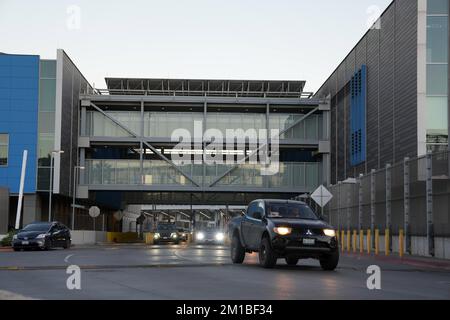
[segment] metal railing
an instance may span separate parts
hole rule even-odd
[[[192,90],[146,90],[132,89],[134,90],[126,89],[94,89],[94,94],[103,95],[122,95],[165,96],[186,96],[219,97],[233,97],[237,98],[242,97],[276,98],[286,98],[309,99],[313,97],[314,93],[310,92],[286,92],[240,91],[214,91]],[[90,95],[90,92],[85,93]]]

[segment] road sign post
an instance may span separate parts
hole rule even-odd
[[[321,186],[314,191],[311,196],[311,200],[312,199],[320,206],[321,210],[321,214],[323,217],[323,208],[332,200],[333,196],[322,184]]]

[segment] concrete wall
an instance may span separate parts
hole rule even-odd
[[[72,240],[72,244],[77,245],[90,245],[103,242],[106,242],[106,232],[96,231],[82,231],[74,230],[76,231],[71,231]]]

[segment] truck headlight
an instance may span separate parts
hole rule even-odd
[[[197,232],[196,239],[199,240],[203,240],[205,237],[204,233],[200,232],[198,234]]]
[[[172,233],[171,235],[171,239],[172,238],[176,239],[178,237],[176,233]]]
[[[274,232],[282,236],[288,235],[292,233],[292,228],[284,227],[275,227],[274,230]]]
[[[223,241],[225,236],[224,235],[222,232],[218,232],[217,234],[216,232],[215,239],[218,241]]]
[[[326,236],[331,237],[335,237],[336,235],[336,234],[335,230],[331,229],[324,229],[323,231]]]

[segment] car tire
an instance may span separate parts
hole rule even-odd
[[[234,264],[241,264],[244,262],[245,256],[245,249],[242,245],[241,243],[238,235],[234,235],[232,240],[230,252],[231,252],[231,259]]]
[[[13,248],[13,251],[18,252],[22,250],[18,248]]]
[[[268,237],[264,237],[261,242],[259,253],[259,260],[261,267],[269,269],[274,268],[277,262],[277,257],[275,254]]]
[[[336,269],[338,265],[339,259],[339,251],[337,250],[331,254],[325,255],[320,259],[320,264],[323,270],[328,271],[332,271]]]
[[[296,266],[298,263],[299,259],[294,257],[286,257],[285,260],[287,264],[287,265],[292,266]]]
[[[153,241],[153,245],[158,245],[160,243],[157,241]]]
[[[63,245],[63,249],[69,249],[71,246],[71,241],[70,240],[66,240],[66,242],[64,246]]]

